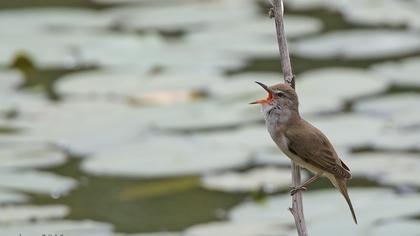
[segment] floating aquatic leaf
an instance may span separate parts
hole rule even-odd
[[[354,109],[358,112],[375,116],[382,117],[387,119],[387,125],[396,128],[404,129],[409,130],[416,127],[420,125],[420,109],[412,109],[420,106],[420,96],[416,93],[403,93],[401,94],[388,95],[382,97],[365,100],[359,102],[355,104]]]
[[[273,23],[272,19],[259,17],[249,22],[248,21],[223,24],[222,26],[216,26],[206,30],[197,31],[187,35],[186,40],[188,44],[196,45],[203,48],[208,48],[212,50],[221,51],[226,54],[237,55],[243,55],[247,57],[274,57],[278,52]],[[285,20],[286,29],[289,37],[296,37],[316,32],[322,28],[322,24],[318,20],[307,17],[287,17]],[[213,43],[215,42],[224,42],[222,43]]]
[[[8,170],[13,169],[42,168],[54,166],[62,164],[66,161],[65,155],[61,152],[45,145],[39,144],[40,145],[34,144],[20,143],[22,144],[8,145],[7,147],[3,147],[0,151],[0,169],[4,169]]]
[[[416,154],[396,153],[368,153],[352,154],[346,161],[351,168],[353,175],[369,177],[385,184],[390,184],[398,186],[402,186],[406,185],[413,186],[420,186],[420,180],[416,175],[420,170],[420,155]],[[376,167],[372,169],[372,164]]]
[[[24,82],[22,74],[15,70],[0,70],[0,100],[2,101],[0,104],[0,114],[6,113],[12,109],[17,105],[26,100],[27,97],[29,102],[29,96],[25,97],[18,94],[17,90],[22,83]]]
[[[32,33],[38,33],[55,31],[60,32],[65,32],[84,31],[104,29],[110,26],[112,22],[112,18],[106,16],[106,14],[90,10],[85,10],[73,8],[41,8],[37,9],[3,10],[0,14],[0,31],[3,33],[19,33],[23,34]]]
[[[186,230],[182,235],[189,236],[212,236],[216,235],[223,236],[229,236],[233,235],[238,236],[257,236],[261,235],[270,236],[275,236],[290,231],[289,227],[273,222],[265,223],[267,222],[249,222],[245,223],[237,222],[222,222],[218,223],[211,223],[194,226]]]
[[[118,233],[112,236],[181,236],[181,233],[162,232],[156,232],[154,233],[147,233],[131,234],[122,234]]]
[[[391,222],[384,222],[380,224],[378,224],[377,228],[376,226],[372,234],[372,236],[392,236],[397,235],[402,233],[406,236],[417,236],[419,231],[419,224],[418,220],[399,220],[401,221]]]
[[[77,101],[55,104],[46,104],[42,106],[25,107],[20,116],[14,122],[24,129],[23,135],[11,138],[7,137],[6,141],[15,140],[13,141],[42,142],[56,144],[66,149],[78,154],[88,154],[106,147],[110,144],[116,145],[121,142],[125,142],[135,137],[145,127],[145,123],[150,119],[144,120],[145,113],[135,108],[120,104],[101,101],[96,102]]]
[[[375,75],[364,70],[348,68],[329,68],[325,69],[313,70],[299,75],[299,80],[298,89],[302,89],[302,95],[308,94],[312,97],[321,96],[321,89],[325,96],[330,96],[334,99],[342,99],[349,100],[376,93],[382,92],[387,88],[388,84]],[[328,84],[330,89],[325,90],[325,85],[321,84]]]
[[[236,22],[250,17],[257,16],[257,5],[249,3],[251,1],[244,1],[241,7],[241,11],[237,11],[237,5],[224,2],[196,2],[183,5],[184,4],[167,4],[155,7],[156,6],[151,6],[147,7],[143,6],[127,6],[113,9],[108,13],[118,19],[122,28],[133,30],[167,30],[171,31],[176,30],[182,30],[201,29],[201,28],[216,24],[226,24],[226,22]],[[172,16],[170,17],[155,17],[157,16]]]
[[[275,145],[270,136],[263,125],[257,125],[253,126],[250,126],[239,129],[231,130],[216,132],[208,132],[210,133],[200,135],[200,138],[204,138],[203,139],[219,145],[226,145],[239,148],[247,147],[255,151],[268,150],[266,149],[272,147]],[[281,156],[278,157],[281,158]]]
[[[303,57],[314,58],[323,58],[321,59],[332,58],[361,59],[369,59],[399,56],[420,51],[420,45],[419,34],[414,32],[398,30],[368,30],[357,30],[337,31],[314,37],[305,39],[291,44],[291,52]]]
[[[420,195],[416,194],[403,195],[399,195],[388,189],[364,189],[350,188],[349,193],[358,216],[359,223],[358,227],[354,227],[347,205],[341,195],[335,191],[310,191],[305,193],[304,201],[305,207],[305,217],[307,221],[308,227],[312,235],[329,235],[342,234],[346,231],[345,235],[364,235],[364,232],[368,232],[381,227],[379,223],[393,219],[400,219],[404,221],[405,217],[420,213],[420,208],[417,203],[420,199]],[[262,203],[248,202],[243,204],[232,211],[230,215],[231,221],[243,224],[249,223],[256,224],[260,222],[269,223],[275,223],[285,226],[295,225],[286,207],[290,206],[290,195],[286,195],[272,198]],[[292,228],[287,235],[295,235],[296,231]],[[405,234],[404,230],[399,233]],[[408,233],[412,229],[407,229]]]
[[[84,32],[72,32],[71,34],[46,32],[40,33],[0,33],[3,41],[8,43],[0,45],[0,51],[3,55],[0,60],[0,64],[8,65],[18,52],[22,52],[26,53],[35,61],[37,66],[43,68],[47,67],[74,68],[80,66],[92,65],[97,66],[122,67],[131,68],[135,67],[140,71],[148,70],[155,65],[153,61],[147,60],[140,60],[140,55],[144,55],[155,51],[161,44],[160,38],[154,36],[146,37],[137,37],[133,35],[127,35],[112,33],[98,32],[91,34]]]
[[[237,167],[245,164],[250,160],[247,156],[250,152],[245,148],[240,149],[234,147],[204,140],[199,138],[166,137],[165,136],[152,138],[138,142],[109,149],[105,152],[101,152],[94,156],[85,160],[82,165],[83,170],[93,174],[102,175],[136,176],[145,177],[155,177],[170,176],[189,175],[205,173],[217,170]]]
[[[405,59],[397,62],[387,62],[371,66],[371,71],[376,74],[380,77],[386,80],[395,85],[409,87],[420,87],[420,79],[419,75],[420,69],[420,57],[416,57],[412,58]]]
[[[110,224],[104,223],[100,223],[87,220],[83,221],[60,220],[58,221],[44,221],[28,223],[24,223],[4,224],[0,226],[0,235],[41,235],[46,233],[55,235],[78,236],[113,236],[112,229],[113,228]]]
[[[301,110],[304,112],[320,113],[339,109],[343,107],[345,102],[350,100],[359,98],[363,96],[379,93],[385,91],[388,86],[388,84],[377,76],[364,70],[347,68],[327,68],[306,72],[299,76],[299,83],[297,83],[297,90],[300,100]],[[325,90],[325,84],[328,84],[329,89]]]
[[[130,99],[138,101],[139,104],[145,104],[149,101],[159,97],[169,96],[174,102],[178,99],[176,95],[183,96],[190,94],[190,100],[192,100],[194,94],[205,93],[209,84],[217,83],[223,77],[217,74],[205,73],[176,73],[166,72],[153,75],[125,69],[121,70],[113,69],[115,70],[100,70],[88,72],[76,73],[61,78],[57,85],[58,92],[69,98],[77,98],[110,100],[114,99]],[[172,102],[164,100],[170,104]]]
[[[272,192],[277,191],[280,189],[288,188],[291,184],[290,171],[289,169],[281,169],[270,167],[261,168],[253,169],[244,173],[230,172],[219,174],[205,175],[207,176],[202,177],[202,185],[207,188],[215,190],[231,192],[248,192],[257,191],[261,189],[268,192]]]
[[[60,205],[37,206],[31,205],[20,205],[18,206],[8,206],[0,207],[2,213],[0,216],[0,222],[5,223],[13,223],[25,221],[37,221],[42,220],[62,218],[66,216],[69,212],[69,210],[66,206]]]
[[[14,70],[1,70],[0,73],[0,87],[1,95],[7,96],[8,94],[10,97],[10,94],[16,92],[17,89],[19,85],[23,84],[23,79],[22,74],[18,72],[20,71]]]
[[[224,128],[232,128],[261,120],[261,117],[256,106],[250,106],[246,101],[242,104],[235,104],[225,103],[221,101],[211,102],[213,101],[205,101],[189,104],[183,104],[166,108],[164,114],[172,114],[169,116],[162,116],[162,112],[158,118],[152,122],[154,126],[162,130],[177,131],[200,131],[207,130],[209,131]]]
[[[290,166],[291,162],[291,160],[276,146],[274,142],[273,141],[271,148],[263,149],[259,149],[254,152],[254,155],[252,160],[257,164],[265,165],[269,164],[273,165]]]
[[[67,177],[63,177],[53,174],[45,172],[37,171],[9,171],[3,170],[0,174],[0,188],[8,188],[21,191],[40,194],[59,194],[57,195],[67,194],[71,190],[76,187],[77,183],[72,179]]]
[[[0,189],[0,204],[20,203],[23,203],[28,201],[29,199],[30,198],[25,195],[17,192],[4,189]]]
[[[145,75],[142,73],[133,71],[117,70],[99,70],[95,71],[83,72],[71,74],[61,78],[61,79],[57,84],[57,91],[65,96],[76,96],[76,98],[81,96],[88,97],[94,97],[103,96],[101,97],[136,94],[136,93],[140,92],[146,81]]]
[[[13,137],[1,138],[5,141],[45,142],[56,144],[79,154],[88,154],[97,152],[112,146],[128,143],[141,133],[146,133],[151,129],[156,128],[163,131],[178,132],[210,131],[225,128],[234,128],[261,120],[261,116],[257,111],[257,107],[245,104],[226,104],[222,102],[203,101],[186,104],[180,104],[173,106],[145,107],[135,107],[124,104],[101,101],[87,101],[74,99],[60,104],[48,104],[26,108],[16,120],[12,123],[23,129],[23,135]]]
[[[265,96],[265,92],[262,88],[253,82],[256,80],[268,85],[272,85],[279,82],[282,75],[281,74],[267,73],[242,73],[237,75],[218,80],[214,80],[208,83],[208,88],[210,95],[215,97],[216,99],[220,99],[224,101],[235,102],[241,102],[244,104],[248,103],[260,97]]]
[[[392,126],[388,128],[387,132],[383,132],[382,134],[376,137],[372,143],[372,147],[383,150],[398,150],[402,151],[411,150],[420,150],[420,133],[416,127],[412,128],[408,127],[408,129],[406,130],[391,129]]]
[[[370,25],[377,25],[382,26],[384,25],[398,27],[403,25],[414,28],[418,28],[420,25],[420,18],[418,14],[420,7],[420,3],[415,1],[405,1],[383,0],[355,0],[350,2],[348,1],[322,0],[297,0],[287,4],[293,8],[302,10],[305,9],[313,9],[326,8],[331,10],[340,12],[347,21],[357,24]],[[392,11],[392,15],[388,14]]]
[[[384,130],[386,130],[386,122],[381,118],[370,117],[366,115],[352,114],[343,114],[341,115],[337,115],[321,118],[310,120],[314,125],[325,133],[330,140],[336,147],[345,149],[347,148],[361,146],[370,146],[378,136],[382,135]]]

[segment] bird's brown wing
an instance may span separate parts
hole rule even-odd
[[[304,127],[292,127],[285,132],[285,135],[288,141],[288,147],[289,151],[301,158],[304,161],[328,173],[330,173],[337,177],[347,179],[351,179],[351,174],[348,168],[338,157],[332,145],[324,134],[320,131],[308,123],[303,123]],[[301,131],[305,129],[305,133]]]

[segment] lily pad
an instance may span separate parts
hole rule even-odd
[[[23,134],[15,137],[7,137],[6,141],[13,140],[17,142],[21,141],[32,142],[43,142],[58,145],[77,154],[88,154],[109,146],[109,144],[117,145],[121,142],[125,142],[137,136],[145,126],[145,122],[142,118],[144,113],[134,108],[116,103],[112,103],[101,101],[95,102],[77,101],[53,104],[46,104],[43,106],[26,107],[21,111],[21,115],[13,122],[24,129]]]
[[[209,29],[202,33],[209,34],[219,32],[219,33],[233,36],[235,35],[241,39],[246,39],[246,37],[266,37],[266,38],[275,36],[275,30],[274,21],[268,17],[259,17],[250,22],[242,22],[235,24],[227,24]],[[301,37],[309,34],[313,34],[321,31],[323,26],[321,21],[315,18],[310,17],[306,16],[285,16],[284,20],[285,22],[285,29],[288,37],[293,38]]]
[[[388,220],[401,219],[402,222],[407,217],[420,212],[420,207],[416,204],[420,199],[420,195],[416,194],[399,195],[388,189],[364,189],[350,188],[349,193],[351,198],[359,221],[359,227],[354,227],[347,205],[341,195],[335,191],[320,191],[314,192],[309,191],[304,193],[305,216],[310,232],[314,235],[339,234],[352,235],[364,235],[364,232],[374,230],[381,226],[379,223]],[[286,208],[291,205],[291,197],[285,194],[284,196],[274,197],[262,203],[248,202],[243,204],[232,211],[230,215],[231,221],[244,224],[249,223],[254,224],[259,222],[270,223],[276,223],[285,226],[289,226],[294,225],[293,220]],[[287,235],[295,235],[296,231],[292,228]],[[328,204],[320,204],[324,202],[328,202]]]
[[[4,224],[0,226],[0,234],[3,235],[41,235],[46,233],[51,234],[63,235],[72,236],[112,236],[112,226],[108,224],[104,223],[100,223],[87,220],[83,221],[57,220],[59,221],[45,221],[28,223],[24,223]]]
[[[147,233],[131,234],[122,234],[118,233],[113,236],[181,236],[181,233],[177,233],[163,232],[156,232],[154,233]]]
[[[336,31],[319,36],[314,37],[301,40],[291,44],[291,50],[293,53],[303,57],[324,59],[331,58],[360,59],[370,59],[401,56],[415,52],[420,52],[420,40],[418,40],[420,36],[418,33],[398,30],[370,30],[358,30]]]
[[[413,1],[403,2],[405,1],[388,1],[384,0],[378,1],[373,0],[365,1],[361,1],[359,0],[353,8],[348,7],[346,10],[343,6],[342,10],[346,19],[351,22],[361,24],[378,25],[382,25],[399,26],[403,25],[414,28],[418,28],[420,25],[420,18],[418,14],[417,14],[420,9],[420,4]],[[391,10],[393,12],[392,16],[388,15]]]
[[[226,145],[240,149],[246,147],[253,151],[251,156],[250,154],[250,159],[252,163],[256,164],[265,165],[271,165],[269,164],[279,165],[287,167],[290,166],[290,159],[282,153],[271,138],[265,126],[259,125],[254,126],[250,126],[235,130],[216,132],[211,132],[207,134],[202,134],[200,137],[211,142],[217,143],[220,145]]]
[[[240,149],[231,146],[207,141],[199,138],[192,137],[188,138],[172,137],[156,137],[138,142],[109,149],[85,160],[82,164],[82,169],[90,173],[98,175],[140,176],[141,177],[159,177],[168,176],[191,175],[205,173],[217,170],[237,167],[246,164],[248,160],[247,156],[250,152],[245,148]]]
[[[259,125],[245,127],[244,128],[232,130],[216,132],[208,132],[210,133],[200,135],[200,138],[219,145],[223,145],[234,146],[240,149],[240,148],[247,147],[256,151],[259,150],[265,150],[274,146],[275,145],[270,136],[265,126]]]
[[[389,117],[395,116],[420,105],[420,95],[413,93],[405,93],[401,94],[397,94],[384,96],[378,98],[374,98],[357,103],[355,106],[356,111],[363,112],[375,115],[379,115]]]
[[[272,85],[278,83],[282,80],[282,75],[273,73],[242,73],[224,79],[214,80],[208,83],[208,88],[210,95],[216,98],[225,101],[243,102],[245,104],[257,99],[259,97],[265,96],[266,92],[258,85],[253,82],[257,80],[263,83],[268,85]]]
[[[420,106],[420,95],[415,93],[403,93],[401,94],[397,94],[380,97],[362,101],[355,104],[354,109],[358,112],[375,116],[386,118],[388,125],[395,128],[406,129],[408,130],[412,128],[420,125],[420,111],[417,109],[412,109]]]
[[[23,51],[37,62],[37,66],[44,67],[64,67],[68,68],[77,65],[80,63],[75,52],[75,48],[68,45],[75,45],[75,42],[82,41],[87,41],[86,37],[79,35],[73,35],[70,37],[64,34],[38,33],[34,34],[18,33],[0,33],[5,43],[0,46],[0,51],[3,56],[1,57],[0,64],[4,66],[9,65],[15,57],[15,55]],[[74,42],[69,42],[70,40]],[[44,49],[48,48],[48,50]]]
[[[0,204],[20,203],[23,203],[28,201],[29,199],[30,198],[25,195],[17,192],[4,189],[0,189]]]
[[[43,106],[26,108],[14,123],[23,129],[24,135],[3,138],[4,141],[11,141],[44,142],[56,144],[75,153],[84,155],[97,152],[109,147],[129,143],[141,134],[146,134],[154,128],[162,131],[177,132],[191,132],[210,131],[225,128],[236,128],[262,119],[255,106],[251,106],[246,103],[237,105],[220,102],[203,101],[191,103],[179,104],[171,106],[145,107],[138,107],[120,103],[125,101],[112,103],[105,101],[88,101],[75,99],[68,102]]]
[[[223,191],[230,192],[250,192],[257,191],[261,189],[268,192],[273,192],[277,191],[281,189],[288,188],[291,184],[291,175],[289,169],[280,169],[272,167],[265,167],[261,168],[253,169],[244,173],[230,172],[219,174],[207,175],[202,178],[202,185],[206,188],[213,190]]]
[[[346,149],[347,148],[362,146],[367,146],[372,145],[375,139],[379,136],[383,134],[383,132],[386,128],[386,122],[382,119],[364,115],[352,114],[346,115],[336,115],[323,118],[315,119],[311,122],[325,134],[333,144],[340,148]]]
[[[19,99],[14,97],[17,95],[17,90],[20,85],[24,82],[22,74],[15,70],[1,70],[0,73],[0,100],[1,98],[2,102],[0,105],[0,112],[4,112],[11,108],[13,101],[15,101]]]
[[[420,69],[420,57],[416,57],[412,58],[405,59],[397,62],[386,62],[381,64],[373,65],[371,68],[372,71],[380,77],[386,80],[395,85],[407,87],[420,87],[420,79],[419,75]]]
[[[417,14],[420,8],[418,1],[400,1],[378,0],[357,0],[349,2],[350,1],[320,0],[297,0],[287,4],[293,8],[303,10],[325,8],[340,12],[347,21],[357,24],[368,25],[376,25],[381,26],[385,25],[394,27],[405,26],[418,29],[420,21],[419,15]],[[390,16],[389,12],[393,12]]]
[[[134,176],[147,177],[156,177],[201,174],[211,173],[215,171],[223,170],[245,166],[254,163],[262,163],[266,164],[270,163],[290,165],[289,159],[282,154],[278,149],[275,156],[273,152],[270,157],[265,156],[264,151],[275,149],[275,145],[263,125],[236,130],[211,132],[207,133],[199,133],[190,137],[176,136],[156,136],[150,135],[146,138],[126,144],[107,148],[88,158],[82,163],[82,168],[89,173],[100,175]],[[167,148],[162,149],[162,145]]]
[[[288,6],[289,6],[294,9],[304,10],[320,8],[325,8],[334,10],[344,5],[344,1],[324,0],[297,0],[289,3],[288,1]]]
[[[224,24],[228,22],[240,21],[247,18],[257,15],[257,6],[251,3],[251,1],[244,1],[241,11],[237,11],[237,7],[233,4],[222,1],[223,2],[196,2],[188,4],[174,4],[158,6],[151,6],[147,7],[143,6],[135,6],[123,7],[112,9],[109,13],[119,20],[120,25],[125,29],[136,30],[167,30],[171,31],[176,30],[182,30],[199,29],[207,26],[210,24]],[[156,17],[158,16],[172,16],[170,17]]]
[[[183,104],[176,106],[172,106],[165,109],[165,114],[171,114],[171,116],[160,115],[157,119],[153,121],[153,126],[154,126],[162,130],[177,131],[189,131],[212,130],[223,128],[231,128],[255,122],[261,120],[261,116],[258,112],[256,106],[251,106],[247,103],[239,104],[229,104],[222,102],[207,102],[198,102],[191,104]]]
[[[259,149],[254,152],[254,155],[252,160],[257,164],[263,165],[267,165],[267,164],[271,165],[290,166],[291,162],[291,161],[273,142],[272,145],[274,145],[270,148],[264,149]]]
[[[47,32],[27,34],[28,33],[2,33],[1,36],[5,43],[0,46],[0,51],[3,56],[0,61],[0,64],[7,65],[12,61],[16,54],[23,51],[31,57],[36,63],[38,68],[49,67],[72,68],[79,66],[93,65],[97,66],[122,67],[130,68],[135,66],[139,70],[146,70],[150,69],[151,63],[139,62],[139,55],[144,55],[156,49],[157,45],[161,45],[160,39],[154,36],[146,37],[137,37],[133,35],[111,33],[107,32],[97,32],[93,34],[75,31],[70,34]]]
[[[32,193],[41,194],[48,194],[52,196],[58,196],[66,194],[74,188],[75,188],[77,184],[76,181],[70,178],[58,176],[50,173],[38,171],[7,171],[5,170],[0,173],[0,187]]]
[[[99,71],[94,71],[74,73],[63,77],[58,81],[56,85],[58,93],[67,96],[73,96],[78,97],[83,96],[88,98],[102,96],[102,97],[135,94],[140,92],[143,84],[145,84],[146,80],[144,74],[135,71],[115,70],[97,70]]]
[[[36,220],[37,221],[42,220],[62,218],[66,216],[69,212],[69,210],[66,206],[60,205],[37,206],[29,205],[20,205],[18,206],[8,206],[0,207],[2,213],[0,216],[0,222],[5,223],[13,223],[25,221],[32,221]]]
[[[418,220],[400,220],[402,221],[392,222],[388,222],[380,224],[376,227],[372,235],[375,236],[392,236],[400,234],[403,232],[405,236],[414,236],[418,235],[419,224]]]
[[[383,150],[398,150],[402,151],[411,150],[420,150],[420,134],[417,129],[413,128],[408,128],[408,130],[400,130],[388,128],[390,129],[388,130],[381,135],[375,138],[374,143],[373,141],[372,147]]]
[[[400,186],[408,185],[409,186],[420,186],[420,181],[413,173],[420,171],[420,155],[416,154],[411,154],[399,153],[368,153],[352,154],[350,158],[347,160],[347,164],[351,166],[353,175],[360,176],[366,176],[382,183]],[[372,165],[376,165],[374,169],[371,169]]]
[[[6,147],[2,147],[0,151],[0,169],[17,169],[38,168],[42,167],[42,168],[54,166],[62,164],[66,161],[65,155],[61,152],[45,145],[41,145],[31,144],[21,143],[23,144],[10,145]]]
[[[278,55],[278,48],[275,33],[275,26],[273,21],[267,17],[259,17],[249,22],[247,21],[243,22],[227,23],[220,26],[218,25],[209,29],[195,32],[186,36],[187,43],[200,47],[205,48],[207,47],[212,50],[222,51],[227,54],[236,55],[243,55],[247,57],[272,57]],[[321,22],[315,19],[307,17],[299,17],[295,16],[285,18],[285,23],[287,35],[292,38],[321,31],[322,26]],[[216,44],[213,42],[224,42]]]
[[[38,9],[32,9],[12,10],[2,11],[0,14],[0,30],[4,33],[21,33],[25,34],[29,32],[34,33],[57,31],[64,32],[68,31],[95,30],[104,29],[111,25],[112,19],[104,14],[92,10],[88,10],[65,8],[42,8]],[[12,25],[15,27],[10,27]]]
[[[206,73],[176,73],[166,72],[153,75],[125,69],[123,70],[102,70],[87,72],[75,73],[64,77],[58,82],[57,87],[58,92],[68,98],[77,98],[110,100],[118,98],[123,99],[131,99],[136,100],[140,103],[145,102],[146,98],[160,93],[162,97],[165,94],[181,93],[183,92],[193,94],[202,91],[204,94],[208,84],[217,83],[218,80],[221,80],[221,75]]]
[[[261,235],[270,236],[275,236],[289,231],[289,227],[273,222],[268,223],[262,222],[251,223],[251,222],[244,223],[238,222],[220,222],[216,223],[211,223],[194,226],[186,230],[183,235],[188,236],[212,236],[216,235],[225,236],[235,235],[240,236],[257,236]]]
[[[307,72],[299,76],[299,83],[297,83],[297,90],[300,98],[301,110],[304,112],[316,112],[321,113],[330,110],[337,109],[343,107],[345,102],[354,99],[369,95],[376,94],[385,91],[389,85],[377,76],[364,70],[347,68],[326,68]],[[330,89],[324,89],[326,85]]]
[[[241,35],[241,32],[235,34],[227,30],[223,32],[219,30],[207,31],[203,31],[188,35],[186,38],[188,44],[193,45],[198,48],[204,48],[206,47],[217,52],[221,52],[226,55],[235,56],[235,58],[265,57],[275,57],[278,53],[278,49],[274,32],[275,28],[271,23],[272,29],[272,33],[271,37],[269,36],[247,35]],[[213,42],[224,42],[216,44]],[[232,26],[233,29],[236,26]]]
[[[17,90],[19,85],[20,85],[24,82],[22,74],[18,72],[20,71],[14,70],[1,70],[0,73],[0,84],[1,94],[4,95],[8,95],[4,93],[9,93],[9,95]]]

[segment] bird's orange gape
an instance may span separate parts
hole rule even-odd
[[[268,95],[266,99],[262,99],[258,100],[255,101],[250,103],[251,104],[264,104],[269,102],[273,99],[273,95],[271,90],[264,84],[260,82],[256,81],[254,82],[258,84],[261,86],[261,87],[267,91]]]

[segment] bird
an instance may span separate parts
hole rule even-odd
[[[351,177],[351,173],[349,168],[338,156],[333,146],[326,136],[318,129],[305,120],[300,116],[298,96],[294,89],[288,83],[280,83],[269,87],[261,82],[256,81],[268,94],[267,98],[254,101],[249,104],[260,104],[268,132],[275,143],[287,157],[288,157],[297,165],[308,170],[315,174],[301,185],[291,187],[291,196],[300,191],[305,191],[308,185],[323,176],[328,178],[335,188],[337,188],[344,197],[350,209],[355,224],[357,224],[357,220],[355,212],[347,190],[347,182]]]

